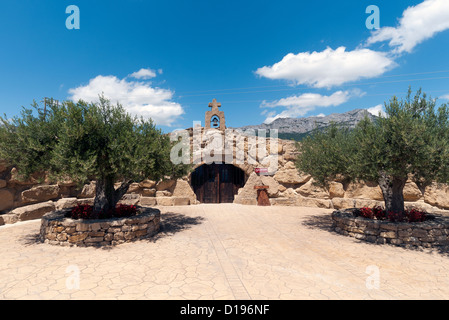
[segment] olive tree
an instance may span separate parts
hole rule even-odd
[[[403,190],[407,180],[410,179],[422,187],[434,181],[448,183],[449,179],[449,110],[447,105],[443,104],[436,108],[436,100],[429,98],[420,90],[412,97],[410,88],[407,97],[401,100],[396,97],[392,97],[389,102],[385,103],[385,115],[381,115],[372,121],[367,117],[358,123],[355,129],[339,128],[333,125],[321,132],[317,132],[303,140],[298,146],[300,153],[297,162],[297,166],[300,170],[310,173],[322,185],[333,179],[338,175],[342,175],[350,180],[377,181],[382,191],[387,211],[404,212],[404,203]]]
[[[0,117],[3,124],[0,128],[0,157],[15,165],[25,178],[37,171],[45,171],[54,178],[62,180],[67,178],[83,183],[93,180],[97,181],[94,205],[94,212],[104,212],[114,207],[128,190],[131,183],[149,178],[157,180],[165,176],[178,177],[188,173],[188,165],[174,165],[170,160],[171,145],[169,137],[156,128],[152,120],[134,117],[127,113],[121,105],[114,105],[102,96],[98,104],[68,101],[61,104],[50,104],[47,110],[40,110],[35,103],[34,109],[23,109],[21,116],[9,120]]]

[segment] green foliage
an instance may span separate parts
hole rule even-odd
[[[367,118],[361,121],[353,131],[332,126],[321,132],[315,132],[310,136],[304,139],[298,146],[300,153],[297,163],[299,169],[309,173],[322,183],[332,180],[337,174],[342,174],[351,179],[360,179],[377,182],[382,175],[394,178],[406,179],[410,176],[419,184],[425,184],[432,181],[449,182],[449,109],[445,103],[436,110],[436,100],[430,99],[419,90],[413,98],[410,90],[405,100],[399,100],[395,97],[385,104],[386,116],[379,118],[373,122]]]
[[[57,142],[57,133],[59,128],[59,124],[53,116],[52,110],[55,106],[51,102],[47,113],[39,108],[37,103],[33,102],[31,109],[22,108],[21,116],[10,119],[0,116],[0,159],[5,160],[19,168],[22,180],[28,178],[31,174],[52,169],[50,165],[53,150]]]
[[[170,152],[171,146],[169,138],[156,128],[153,122],[130,116],[120,105],[112,106],[106,98],[100,97],[100,104],[88,104],[82,101],[76,102],[65,102],[60,106],[51,103],[45,115],[34,103],[33,109],[23,109],[21,116],[9,121],[5,118],[1,118],[3,124],[0,128],[0,157],[17,166],[20,172],[26,177],[38,171],[48,171],[60,180],[68,178],[84,183],[89,180],[105,179],[115,181],[140,181],[147,178],[156,179],[166,176],[177,177],[187,173],[188,166],[184,165],[175,166],[170,161]]]
[[[296,164],[301,171],[311,174],[318,183],[322,185],[329,180],[333,179],[338,175],[342,174],[347,176],[351,174],[349,165],[352,161],[351,157],[355,152],[353,143],[353,131],[347,128],[339,127],[335,124],[331,124],[330,126],[322,130],[316,130],[310,135],[306,137],[299,143],[297,143],[297,147],[300,153]]]

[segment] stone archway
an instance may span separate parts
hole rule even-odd
[[[239,189],[243,187],[245,183],[245,172],[239,168],[231,164],[219,164],[213,163],[211,164],[204,164],[197,167],[192,173],[190,177],[192,189],[201,203],[232,203]]]

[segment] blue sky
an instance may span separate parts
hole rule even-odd
[[[10,117],[18,115],[22,107],[49,96],[61,100],[74,99],[95,100],[101,92],[114,101],[119,101],[132,113],[153,118],[166,133],[177,128],[190,128],[193,121],[202,121],[209,102],[216,97],[225,112],[227,126],[236,127],[271,121],[279,117],[297,117],[327,114],[361,108],[376,110],[393,95],[404,97],[410,84],[414,91],[420,88],[443,103],[449,98],[449,0],[406,0],[284,1],[145,1],[141,0],[119,1],[8,0],[2,2],[0,13],[0,111]],[[80,10],[80,30],[66,29],[66,7],[75,4]],[[377,5],[380,11],[380,30],[368,30],[365,23],[369,15],[365,11],[369,5]]]

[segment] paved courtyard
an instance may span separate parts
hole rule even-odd
[[[331,210],[294,207],[262,207],[231,204],[162,207],[162,230],[154,239],[124,244],[111,249],[62,247],[39,243],[36,239],[41,221],[31,221],[0,227],[0,299],[245,299],[449,299],[449,255],[445,252],[422,250],[407,250],[397,247],[368,244],[329,232]]]

